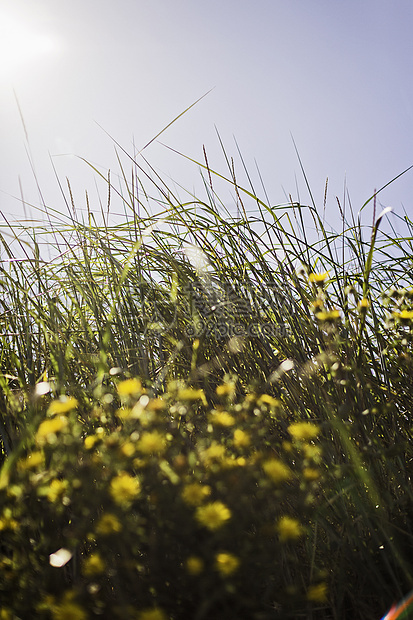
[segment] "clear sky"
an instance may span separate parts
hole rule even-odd
[[[160,141],[195,159],[202,160],[202,145],[206,148],[212,169],[227,172],[214,127],[219,131],[229,155],[237,156],[234,135],[254,180],[256,159],[272,204],[283,203],[288,192],[305,203],[309,201],[291,138],[293,134],[317,203],[322,207],[325,179],[330,178],[326,217],[331,223],[339,222],[335,196],[342,198],[345,179],[355,212],[375,190],[413,163],[413,3],[409,0],[212,0],[70,0],[0,0],[0,143],[0,209],[8,217],[22,218],[23,208],[13,196],[20,196],[19,175],[26,201],[40,204],[25,148],[25,135],[16,101],[17,97],[25,123],[38,180],[47,205],[65,211],[52,168],[50,155],[62,182],[69,176],[78,209],[84,207],[84,190],[89,190],[92,209],[99,210],[94,174],[78,156],[84,157],[105,173],[110,167],[113,175],[119,170],[113,144],[106,131],[132,154],[134,142],[140,149],[177,115],[207,91],[211,92],[161,136]],[[189,189],[199,181],[199,169],[155,142],[144,153],[152,165]],[[413,170],[380,194],[380,203],[413,216]],[[373,211],[366,208],[365,222]]]

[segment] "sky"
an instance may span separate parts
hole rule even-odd
[[[325,184],[329,178],[325,218],[333,226],[340,227],[336,195],[342,203],[346,186],[355,214],[374,192],[413,164],[413,5],[410,0],[237,0],[150,0],[0,0],[0,211],[8,221],[46,218],[41,208],[42,201],[57,213],[67,212],[55,174],[64,186],[69,178],[76,207],[82,213],[87,190],[92,210],[100,211],[99,200],[106,190],[86,160],[105,176],[110,168],[114,184],[119,170],[114,140],[132,156],[195,101],[204,97],[146,148],[143,153],[157,172],[189,190],[200,187],[200,168],[175,152],[202,162],[204,145],[211,169],[228,174],[217,133],[242,176],[237,144],[260,197],[258,166],[271,205],[284,204],[288,195],[305,204],[310,201],[294,146],[295,142],[317,206],[322,210]],[[413,215],[413,169],[379,194],[379,208],[393,206],[392,223],[400,229],[398,216]],[[231,204],[233,191],[225,185],[219,198]],[[362,212],[366,225],[372,217],[372,202]],[[114,205],[114,219],[123,217]],[[123,157],[129,174],[132,162]],[[21,204],[22,191],[27,205]]]

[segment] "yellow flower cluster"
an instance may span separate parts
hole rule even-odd
[[[152,607],[154,608],[144,610],[139,613],[138,616],[138,620],[168,620],[167,616],[163,610],[161,608],[157,607]]]
[[[201,400],[206,407],[208,404],[205,395],[204,391],[201,389],[185,388],[181,388],[178,392],[177,397],[179,400],[188,401],[194,401]]]
[[[61,499],[68,487],[68,480],[63,480],[55,479],[51,481],[51,482],[47,491],[47,498],[50,502],[54,503]]]
[[[225,427],[229,427],[234,425],[236,419],[232,415],[225,411],[214,411],[209,415],[209,420],[213,425]]]
[[[190,505],[197,506],[201,505],[204,500],[210,495],[211,491],[210,486],[206,485],[202,485],[198,483],[191,483],[186,485],[183,489],[181,494],[183,499],[186,503]]]
[[[212,531],[219,529],[231,518],[231,511],[225,504],[219,501],[215,501],[198,507],[196,511],[196,518],[199,523],[208,529]]]
[[[320,431],[320,427],[317,425],[310,422],[299,422],[291,424],[288,428],[288,432],[294,439],[304,441],[308,441],[314,439],[319,435]]]
[[[104,561],[99,553],[93,553],[84,560],[82,567],[82,572],[85,577],[93,577],[103,573],[105,570],[106,566]]]
[[[194,576],[198,575],[203,571],[204,567],[204,563],[202,559],[196,556],[191,556],[187,558],[185,565],[186,570],[188,574]]]
[[[53,401],[50,405],[47,412],[49,416],[58,415],[63,415],[77,408],[79,402],[75,398],[71,397],[66,397],[58,400]]]
[[[246,432],[240,429],[236,429],[234,432],[233,437],[233,445],[237,448],[244,448],[248,447],[251,443],[251,439],[250,435]]]
[[[127,506],[140,494],[140,485],[139,480],[126,472],[119,473],[119,475],[112,479],[110,486],[110,493],[115,503],[121,506]]]
[[[225,552],[221,552],[216,555],[215,562],[215,567],[218,572],[223,576],[229,576],[235,572],[239,568],[240,562],[239,558],[234,555],[230,553]]]
[[[284,516],[279,519],[277,526],[278,531],[280,540],[284,542],[291,540],[295,540],[302,536],[303,532],[303,529],[300,523],[297,519],[288,516]]]
[[[60,415],[54,417],[51,419],[44,420],[40,425],[35,436],[36,440],[39,445],[43,445],[46,443],[51,443],[54,441],[55,435],[64,429],[68,425],[68,421],[66,417]]]
[[[157,431],[152,432],[144,432],[141,436],[137,442],[137,448],[141,453],[146,455],[155,454],[160,454],[164,452],[167,446],[166,436],[162,434]]]
[[[119,533],[122,529],[122,525],[117,516],[110,513],[104,513],[96,525],[96,534],[104,536],[109,535],[113,533]]]
[[[140,396],[143,392],[143,387],[141,381],[137,378],[131,378],[121,382],[117,386],[117,390],[120,397],[125,399],[130,398],[136,398]]]
[[[271,480],[277,484],[279,484],[288,480],[292,477],[292,473],[291,469],[280,460],[273,458],[268,460],[263,463],[263,470]]]

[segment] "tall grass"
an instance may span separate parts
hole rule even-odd
[[[265,598],[256,581],[249,600],[233,605],[246,583],[230,583],[215,605],[207,603],[211,591],[194,588],[194,600],[187,602],[178,584],[176,608],[162,588],[173,579],[167,562],[153,581],[141,581],[156,601],[173,618],[233,617],[274,618],[376,618],[413,586],[411,449],[413,284],[412,279],[412,221],[403,217],[404,235],[382,231],[386,213],[376,216],[376,195],[363,208],[373,210],[371,226],[364,226],[350,211],[350,222],[342,212],[342,231],[330,231],[315,204],[288,203],[277,207],[259,197],[244,166],[247,188],[238,184],[233,162],[223,150],[229,171],[218,174],[206,163],[195,162],[203,172],[205,197],[181,200],[151,168],[128,156],[126,165],[119,156],[121,190],[96,170],[108,186],[108,203],[98,218],[89,207],[83,218],[68,196],[69,216],[48,210],[51,225],[26,230],[16,225],[2,227],[1,389],[0,424],[3,466],[3,531],[12,531],[5,543],[5,556],[13,561],[18,538],[10,523],[16,497],[7,493],[7,486],[36,487],[40,479],[20,465],[31,449],[51,396],[69,395],[79,403],[73,422],[80,455],[85,435],[93,433],[97,424],[126,441],[133,431],[119,413],[118,381],[139,377],[151,400],[171,403],[160,428],[177,440],[170,455],[161,461],[178,487],[180,443],[184,429],[194,446],[212,440],[228,446],[229,438],[208,422],[208,411],[252,411],[243,426],[256,440],[249,457],[261,473],[239,493],[240,511],[245,510],[247,491],[256,512],[239,532],[241,549],[249,545],[251,577],[264,553],[259,531],[262,496],[262,468],[260,458],[278,455],[299,469],[298,484],[289,488],[286,502],[307,525],[305,540],[264,566],[268,578],[285,570],[289,577]],[[316,447],[311,438],[291,442],[291,424],[302,421],[318,426],[323,461],[304,456]],[[205,402],[190,404],[191,415],[176,422],[183,382]],[[32,617],[31,601],[10,603],[10,588],[1,589],[3,606],[21,617]],[[219,467],[212,483],[199,452],[186,475],[207,478],[220,495]],[[29,578],[9,579],[21,596],[30,592],[42,570],[41,563]],[[235,208],[229,211],[218,197],[214,184],[224,182],[232,189]],[[328,585],[328,594],[304,600],[296,593],[317,582]],[[59,436],[50,443],[55,471],[67,445]],[[123,222],[110,224],[111,200],[124,208]],[[59,618],[59,605],[37,608],[39,616]],[[39,508],[32,504],[32,520],[43,537]],[[231,399],[224,405],[221,398],[222,385],[232,385]],[[162,485],[155,491],[161,502],[174,501]],[[123,590],[114,577],[103,599],[111,593]],[[42,249],[43,238],[50,245],[52,258],[46,261]],[[167,539],[165,553],[179,556],[180,551]],[[271,407],[241,405],[258,401],[262,394]],[[153,527],[160,533],[165,515],[158,522],[155,509]],[[180,541],[179,521],[168,525]],[[105,505],[104,495],[98,494],[96,511]],[[127,466],[108,460],[106,469]],[[84,603],[92,616],[97,610],[90,601]],[[82,520],[82,508],[76,504],[75,518]],[[121,594],[136,605],[131,592]],[[233,502],[232,513],[243,522]],[[70,465],[77,471],[75,451]],[[82,547],[81,557],[91,552]],[[11,568],[2,564],[4,575]]]

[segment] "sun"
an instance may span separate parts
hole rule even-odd
[[[22,20],[13,16],[4,13],[0,13],[0,75],[3,77],[13,77],[19,72],[30,67],[43,56],[51,54],[57,50],[57,39],[47,32],[41,31],[35,27],[32,28]]]

